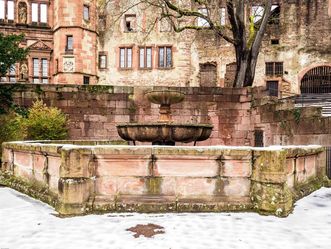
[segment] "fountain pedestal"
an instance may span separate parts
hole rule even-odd
[[[162,91],[150,91],[145,94],[150,102],[160,105],[160,119],[155,123],[126,123],[117,125],[117,130],[120,137],[127,141],[132,141],[135,145],[135,141],[146,142],[152,142],[153,145],[169,145],[173,146],[177,142],[182,142],[186,143],[206,140],[210,137],[213,127],[211,124],[179,124],[171,121],[171,104],[179,103],[184,100],[184,94],[178,91],[164,90]]]

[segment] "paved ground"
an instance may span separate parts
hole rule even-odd
[[[136,249],[140,248],[183,249],[201,248],[212,249],[258,248],[264,249],[283,248],[307,248],[311,249],[322,248],[331,248],[331,189],[323,188],[298,202],[293,214],[286,218],[278,218],[270,216],[262,216],[252,213],[226,213],[212,214],[208,213],[190,214],[116,214],[94,215],[62,219],[54,216],[55,212],[51,207],[8,188],[0,188],[0,249],[89,249],[114,249],[125,248]],[[150,224],[151,229],[157,229],[155,235],[151,237],[138,236],[133,232],[145,226],[136,226]]]

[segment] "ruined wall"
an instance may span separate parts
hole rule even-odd
[[[275,144],[282,145],[292,145],[294,144],[299,145],[316,144],[330,146],[331,144],[331,117],[321,117],[321,108],[315,107],[311,107],[295,108],[293,100],[286,100],[276,103],[269,99],[264,102],[260,100],[255,103],[252,109],[252,129],[264,131],[264,145],[266,146]]]
[[[181,103],[172,106],[172,117],[175,122],[184,123],[210,123],[214,125],[210,139],[198,143],[198,145],[255,145],[254,130],[261,130],[265,133],[263,137],[265,146],[272,145],[313,144],[330,145],[331,137],[331,117],[321,117],[321,110],[316,107],[295,108],[293,100],[284,100],[276,103],[274,97],[268,97],[268,92],[263,88],[243,89],[221,88],[179,88],[174,87],[173,89],[186,93],[185,100]],[[158,105],[150,103],[143,94],[153,88],[143,87],[85,86],[63,85],[43,85],[32,84],[28,85],[21,85],[13,95],[15,103],[27,107],[37,98],[42,98],[47,105],[56,106],[69,116],[69,135],[71,139],[104,139],[116,140],[120,139],[117,132],[116,124],[126,122],[156,122],[159,118],[159,109]],[[3,83],[0,87],[7,87]],[[162,89],[155,86],[154,89]]]
[[[230,79],[226,79],[226,66],[235,61],[233,46],[222,39],[216,37],[212,31],[204,30],[198,32],[190,31],[185,31],[179,34],[172,32],[160,32],[161,23],[157,21],[148,34],[146,29],[158,15],[157,11],[152,11],[150,7],[143,11],[140,7],[131,8],[128,14],[135,14],[137,18],[137,32],[124,32],[124,17],[117,19],[116,23],[108,14],[106,27],[110,27],[100,37],[99,50],[108,54],[108,66],[106,70],[99,70],[100,79],[99,84],[128,85],[132,86],[145,85],[200,86],[200,64],[209,63],[215,63],[217,79],[215,86],[224,86]],[[254,86],[264,86],[267,80],[274,80],[279,82],[281,95],[284,96],[295,93],[299,93],[301,73],[311,66],[330,63],[331,29],[331,19],[329,13],[329,0],[307,1],[295,1],[281,0],[273,2],[280,4],[280,18],[279,24],[270,24],[262,46],[258,61]],[[159,45],[168,45],[173,46],[173,68],[166,70],[157,69],[157,49]],[[153,50],[153,70],[138,70],[138,46],[151,46]],[[119,55],[118,47],[133,47],[133,68],[129,70],[122,70],[118,69]],[[284,62],[284,75],[280,77],[266,77],[265,72],[265,62]],[[270,42],[275,39],[279,40],[279,44],[274,45]],[[197,22],[192,19],[189,24]],[[224,6],[224,2],[220,6]]]
[[[126,122],[154,122],[158,120],[159,116],[159,110],[158,105],[152,104],[144,97],[144,93],[152,88],[135,87],[91,86],[57,85],[39,85],[33,84],[25,86],[13,94],[14,99],[17,104],[24,106],[30,106],[35,98],[42,98],[47,105],[59,107],[62,111],[68,115],[70,121],[69,126],[70,139],[109,139],[113,140],[120,139],[116,129],[116,124]],[[250,118],[250,89],[214,88],[187,88],[170,88],[186,93],[184,102],[172,106],[172,115],[174,121],[182,123],[191,122],[212,123],[214,126],[211,138],[203,142],[198,142],[198,145],[251,145]],[[0,85],[1,88],[7,85]]]

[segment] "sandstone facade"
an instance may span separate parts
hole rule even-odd
[[[77,84],[98,84],[138,86],[144,85],[189,86],[195,87],[208,86],[224,87],[232,85],[235,59],[232,46],[206,29],[200,32],[185,31],[178,34],[170,30],[165,23],[157,19],[159,13],[151,8],[144,9],[141,5],[131,8],[122,15],[117,15],[130,1],[111,1],[113,5],[105,9],[99,8],[98,3],[103,3],[95,0],[73,1],[56,0],[46,1],[40,0],[30,1],[26,0],[14,1],[14,15],[12,19],[8,5],[9,0],[2,0],[5,7],[3,19],[0,18],[0,32],[9,33],[26,33],[26,41],[21,45],[30,47],[30,54],[25,63],[28,67],[28,78],[22,77],[22,65],[16,65],[16,72],[1,81],[11,81]],[[318,66],[331,66],[331,0],[301,1],[275,0],[274,4],[280,7],[279,21],[270,24],[266,35],[258,62],[255,81],[256,86],[266,85],[267,81],[272,84],[278,84],[277,95],[284,96],[299,92],[302,78],[309,70]],[[281,73],[266,75],[266,63],[279,63],[282,67]],[[170,65],[160,65],[160,58],[164,58],[163,62]],[[224,8],[223,0],[218,8]],[[24,5],[26,10],[26,18],[24,18]],[[247,14],[251,10],[247,6]]]

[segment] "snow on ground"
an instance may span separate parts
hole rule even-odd
[[[147,249],[151,248],[156,249],[188,249],[197,248],[216,249],[255,248],[268,249],[279,248],[283,249],[290,248],[315,248],[331,248],[331,188],[323,188],[298,201],[293,214],[286,218],[278,218],[271,216],[263,216],[253,213],[190,213],[168,214],[139,214],[135,213],[92,215],[68,218],[59,218],[55,216],[56,212],[49,206],[20,193],[8,188],[0,188],[0,249],[58,249],[62,248],[69,249],[117,249],[124,248],[137,249],[142,248]],[[151,238],[144,237],[134,238],[133,233],[126,230],[139,224],[147,224],[150,223],[164,227],[164,233],[157,234]]]

